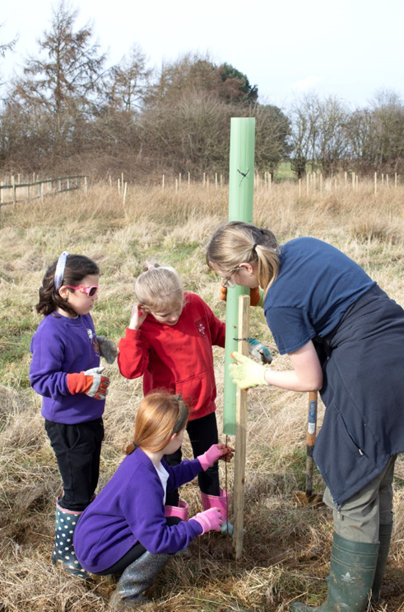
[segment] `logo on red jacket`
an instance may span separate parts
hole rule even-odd
[[[202,318],[195,322],[195,327],[196,325],[197,330],[201,337],[205,337],[206,335],[206,329],[205,320]]]

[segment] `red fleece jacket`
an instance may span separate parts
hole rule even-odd
[[[177,324],[171,326],[157,322],[150,313],[138,330],[126,329],[125,337],[120,340],[118,362],[120,371],[123,376],[130,379],[143,376],[143,390],[145,395],[152,390],[164,388],[181,395],[184,401],[190,408],[190,420],[203,417],[215,411],[216,386],[214,374],[212,345],[225,346],[225,324],[218,320],[205,302],[197,294],[185,293],[185,304]]]

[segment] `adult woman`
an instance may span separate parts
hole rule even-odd
[[[392,533],[392,482],[396,455],[404,450],[404,378],[401,373],[404,354],[404,313],[355,262],[327,243],[311,238],[298,238],[278,247],[273,232],[240,222],[232,222],[219,227],[211,239],[207,252],[208,265],[229,282],[252,288],[259,286],[266,291],[263,306],[267,321],[281,354],[288,354],[293,367],[290,371],[276,371],[235,353],[238,364],[230,365],[232,378],[242,388],[268,384],[296,391],[320,390],[326,409],[323,425],[316,442],[314,457],[327,486],[324,500],[334,513],[334,538],[327,601],[319,610],[330,612],[344,607],[360,612],[365,609],[370,590],[376,600],[379,596]],[[292,609],[306,611],[314,609],[300,602],[292,605]]]

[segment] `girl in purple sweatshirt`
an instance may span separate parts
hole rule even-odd
[[[35,391],[43,397],[42,414],[45,419],[45,427],[55,454],[63,483],[63,496],[57,499],[55,544],[52,554],[52,563],[61,563],[71,574],[84,578],[88,576],[75,557],[72,537],[78,517],[91,501],[98,483],[100,451],[104,433],[102,419],[109,378],[101,375],[100,354],[110,363],[114,362],[115,344],[101,336],[97,338],[90,312],[98,298],[99,270],[97,264],[87,257],[64,252],[46,271],[39,293],[39,301],[36,307],[37,312],[45,316],[31,342],[32,361],[30,369],[30,382]]]
[[[213,507],[198,514],[188,521],[183,521],[177,517],[167,517],[165,507],[166,494],[194,478],[203,470],[207,470],[220,458],[229,461],[233,450],[222,444],[214,444],[202,455],[192,460],[185,460],[171,468],[162,457],[176,451],[182,444],[188,417],[188,409],[179,395],[170,395],[168,391],[150,393],[139,403],[134,430],[134,441],[125,451],[128,456],[124,459],[111,479],[79,519],[74,536],[74,543],[77,556],[82,566],[91,573],[102,575],[117,574],[120,578],[111,602],[113,608],[125,607],[144,599],[142,592],[153,584],[157,575],[169,561],[170,556],[183,549],[197,536],[211,530],[220,531],[223,520],[220,508]]]

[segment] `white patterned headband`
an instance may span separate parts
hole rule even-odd
[[[58,291],[62,285],[64,274],[66,262],[69,252],[65,251],[59,256],[58,261],[56,267],[54,278],[54,284],[56,291]]]

